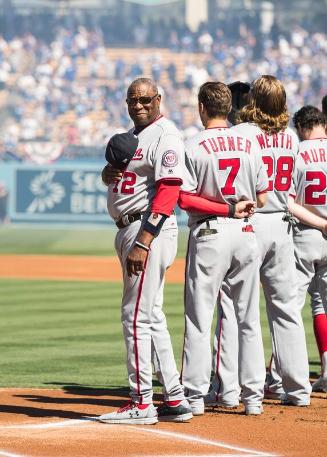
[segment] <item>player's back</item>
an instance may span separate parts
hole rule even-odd
[[[327,138],[321,139],[313,139],[300,142],[298,155],[296,161],[294,176],[295,192],[296,196],[295,201],[314,213],[322,217],[327,218],[327,167]]]
[[[233,204],[241,200],[255,200],[258,189],[259,171],[263,167],[257,148],[250,139],[228,128],[211,128],[201,132],[186,143],[186,164],[189,172],[184,181],[183,190],[195,193],[200,196],[212,201]],[[203,214],[192,213],[192,218],[199,216],[203,218]],[[265,181],[262,187],[266,186],[266,174],[264,174]]]
[[[298,151],[298,138],[294,131],[288,127],[285,130],[278,133],[269,135],[263,131],[255,123],[243,123],[233,127],[232,129],[246,136],[256,143],[259,148],[264,165],[265,165],[269,180],[268,195],[268,200],[265,206],[256,211],[266,213],[279,212],[283,212],[287,210],[287,202],[289,193],[292,183],[292,177],[295,159]]]

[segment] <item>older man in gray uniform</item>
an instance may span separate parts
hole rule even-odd
[[[127,353],[127,364],[130,387],[131,402],[117,411],[102,415],[99,419],[103,422],[129,424],[153,424],[160,420],[183,422],[192,418],[192,412],[184,396],[183,386],[180,384],[165,316],[162,309],[164,280],[165,272],[174,260],[177,249],[177,229],[176,218],[173,211],[177,201],[184,174],[184,146],[180,135],[174,124],[160,115],[160,105],[161,97],[155,84],[149,79],[141,78],[134,81],[130,86],[127,93],[127,103],[129,114],[135,126],[132,132],[138,139],[138,146],[132,159],[122,173],[117,172],[117,180],[109,179],[108,194],[108,209],[118,228],[115,244],[116,250],[122,267],[124,286],[122,301],[122,321]],[[164,402],[158,409],[158,413],[152,402],[153,393],[152,384],[151,349],[152,343],[159,363],[164,396]]]

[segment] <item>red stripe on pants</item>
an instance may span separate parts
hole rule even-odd
[[[138,351],[137,336],[137,317],[139,309],[139,306],[141,298],[144,279],[148,256],[147,256],[142,274],[140,281],[137,298],[135,309],[133,324],[134,349],[136,368],[136,372],[137,390],[138,394],[140,397],[140,403],[142,403],[142,397],[140,393],[140,382],[139,359]]]

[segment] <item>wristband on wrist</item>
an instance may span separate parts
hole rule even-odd
[[[232,204],[230,204],[229,207],[228,213],[228,217],[229,217],[233,218],[235,215],[236,209],[236,205]]]
[[[154,236],[158,236],[163,225],[168,216],[161,214],[155,213],[151,213],[145,221],[143,228],[145,230]]]
[[[150,249],[151,248],[138,241],[137,242],[136,240],[135,245],[148,252]]]

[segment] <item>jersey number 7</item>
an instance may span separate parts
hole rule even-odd
[[[221,189],[222,196],[223,195],[235,195],[236,191],[234,186],[233,185],[240,168],[240,159],[238,158],[230,158],[226,159],[219,159],[218,162],[218,166],[219,170],[225,170],[230,167],[230,171],[227,177],[225,184]]]

